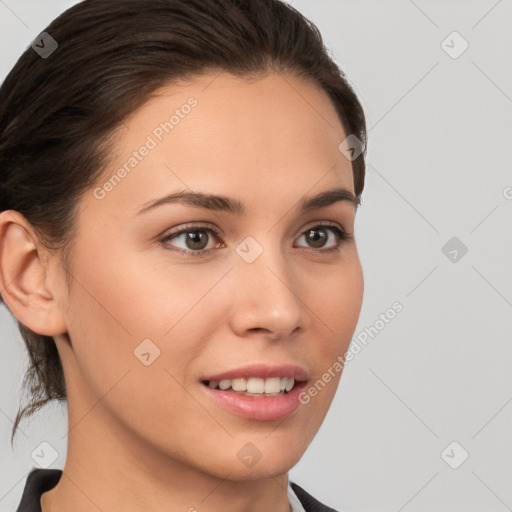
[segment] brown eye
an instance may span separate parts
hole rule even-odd
[[[347,239],[348,235],[343,230],[336,226],[319,225],[310,228],[304,232],[300,238],[304,238],[309,247],[321,250],[318,252],[324,251],[337,250],[341,244],[341,242]],[[330,240],[334,241],[334,244],[324,249],[323,248]]]
[[[328,234],[325,229],[309,229],[306,234],[306,238],[311,246],[317,248],[323,247],[328,239]]]
[[[201,250],[205,249],[209,239],[208,235],[205,231],[197,230],[192,231],[187,231],[186,234],[185,243],[188,249],[197,250]]]
[[[196,228],[186,228],[174,233],[171,233],[161,240],[162,243],[175,247],[177,251],[193,253],[201,253],[209,250],[208,245],[211,237],[210,233],[213,233],[215,238],[218,234],[213,228],[198,227]]]

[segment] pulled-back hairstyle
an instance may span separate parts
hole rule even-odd
[[[364,186],[366,142],[366,129],[363,109],[344,74],[331,58],[315,25],[288,4],[278,0],[86,0],[70,8],[54,20],[45,30],[59,46],[45,59],[32,47],[27,47],[0,87],[0,211],[15,210],[21,213],[33,227],[47,249],[61,251],[63,266],[68,286],[71,278],[71,257],[78,202],[96,183],[105,169],[113,147],[113,135],[125,119],[143,105],[156,90],[165,85],[210,71],[221,70],[240,76],[271,72],[288,72],[319,86],[331,99],[347,135],[354,134],[362,144],[363,151],[352,163],[355,193],[359,199]],[[62,364],[53,338],[35,333],[15,319],[29,354],[29,364],[22,387],[31,397],[27,405],[20,405],[12,430],[11,443],[21,419],[52,400],[66,401],[66,391]]]

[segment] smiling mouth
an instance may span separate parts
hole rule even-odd
[[[215,381],[203,380],[202,383],[212,389],[220,391],[231,392],[237,394],[246,396],[267,397],[280,396],[288,394],[294,388],[296,383],[294,378],[290,377],[275,377],[265,379],[252,377],[250,378],[226,379],[219,381]]]

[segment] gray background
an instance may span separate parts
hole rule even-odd
[[[335,399],[321,430],[289,477],[323,502],[341,511],[512,511],[512,335],[512,191],[511,152],[512,120],[512,4],[511,0],[460,1],[296,0],[289,2],[318,25],[334,57],[351,80],[365,108],[369,127],[368,171],[362,205],[357,214],[356,232],[365,278],[365,298],[355,337],[374,324],[396,300],[403,304],[403,311],[376,333],[346,367]],[[35,465],[29,454],[42,441],[49,441],[60,454],[52,467],[62,468],[65,458],[66,411],[64,407],[51,406],[22,426],[12,451],[10,443],[11,424],[18,407],[20,385],[26,362],[22,341],[6,310],[1,307],[0,511],[13,511],[20,498],[27,472]],[[0,0],[0,77],[4,77],[22,51],[52,19],[75,1]],[[441,250],[452,237],[456,237],[455,247]],[[463,42],[454,30],[470,45],[458,58]],[[464,256],[460,250],[463,243],[469,249]],[[466,451],[469,457],[456,469],[461,460]]]

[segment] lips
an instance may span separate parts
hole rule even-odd
[[[200,379],[202,392],[217,405],[234,415],[251,420],[269,421],[282,419],[296,412],[301,406],[299,395],[305,387],[309,376],[308,371],[299,366],[291,364],[272,365],[261,363],[254,363],[245,366],[206,376]]]
[[[201,393],[204,393],[213,404],[236,416],[251,420],[264,421],[271,421],[280,420],[299,412],[302,405],[299,397],[303,390],[307,386],[306,382],[297,382],[289,392],[282,392],[277,394],[261,395],[254,395],[227,390],[213,389],[207,385],[200,384]]]
[[[247,380],[252,377],[261,379],[280,378],[292,378],[297,382],[303,382],[308,380],[308,372],[300,366],[288,364],[280,365],[271,365],[259,363],[255,363],[250,365],[203,377],[200,381],[206,382],[215,381],[219,382],[223,380],[245,379]]]

